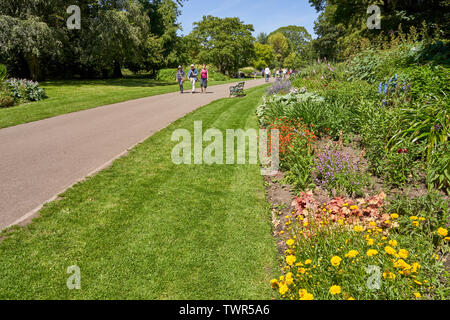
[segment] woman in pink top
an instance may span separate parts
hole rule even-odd
[[[208,79],[209,79],[208,71],[205,64],[203,67],[200,72],[201,80],[201,89],[202,93],[206,93]]]

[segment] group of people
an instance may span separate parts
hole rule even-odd
[[[200,75],[200,84],[202,93],[206,93],[207,86],[209,78],[209,74],[206,65],[204,65],[199,73],[194,64],[192,64],[189,71],[187,75],[187,79],[191,82],[192,86],[192,93],[196,93],[196,85]],[[180,88],[180,93],[183,93],[184,87],[183,89],[183,84],[186,80],[186,76],[185,72],[181,66],[178,66],[176,78],[179,84]]]
[[[284,69],[281,68],[273,72],[273,77],[276,79],[284,79],[288,77],[290,77],[295,74],[294,73],[293,69],[287,70],[289,69],[284,68]],[[265,81],[268,82],[272,74],[271,75],[271,71],[269,67],[267,67],[261,71],[263,77],[265,77]]]

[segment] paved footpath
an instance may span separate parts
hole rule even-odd
[[[108,166],[111,162],[124,154],[134,146],[188,113],[215,100],[229,96],[229,84],[208,87],[208,94],[172,93],[129,101],[68,114],[0,130],[0,230],[9,226],[28,222],[46,202],[54,200],[56,196],[86,177]],[[264,84],[264,79],[246,81],[245,88],[250,88]]]

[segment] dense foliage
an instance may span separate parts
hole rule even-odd
[[[176,22],[181,1],[169,0],[135,0],[97,1],[92,0],[82,1],[51,0],[43,2],[39,0],[23,1],[0,0],[0,61],[6,63],[11,75],[39,80],[45,77],[98,77],[121,76],[121,67],[128,67],[133,70],[153,70],[176,63],[176,53],[179,47],[176,33],[179,27]],[[67,28],[66,21],[71,15],[65,11],[71,5],[80,6],[81,30],[72,30]]]

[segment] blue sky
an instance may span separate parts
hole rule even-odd
[[[313,27],[318,14],[310,5],[308,0],[188,0],[184,4],[181,10],[182,14],[179,18],[183,28],[182,34],[186,35],[190,33],[192,29],[192,23],[201,20],[204,15],[211,15],[219,17],[238,17],[246,23],[254,25],[255,31],[254,35],[263,32],[269,33],[283,26],[292,25],[304,26],[313,37],[315,37]]]

